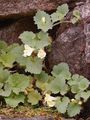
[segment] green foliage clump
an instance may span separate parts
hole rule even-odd
[[[83,106],[83,103],[87,101],[88,100],[90,96],[90,92],[89,88],[90,82],[83,76],[77,75],[79,74],[72,75],[70,71],[69,72],[69,68],[68,64],[64,63],[60,63],[60,64],[54,66],[52,72],[49,74],[44,71],[45,67],[44,62],[46,55],[45,49],[49,47],[51,44],[52,40],[48,33],[47,32],[48,30],[53,28],[53,26],[57,25],[63,22],[69,22],[74,24],[75,23],[80,19],[80,15],[78,11],[76,9],[73,13],[73,16],[70,21],[66,21],[65,18],[69,11],[68,5],[67,4],[63,4],[57,8],[56,12],[55,12],[50,15],[48,13],[39,10],[34,17],[34,21],[37,26],[41,31],[37,33],[35,33],[27,31],[23,32],[19,37],[21,39],[22,43],[21,45],[17,44],[8,45],[4,42],[0,40],[0,95],[5,101],[7,106],[16,107],[20,104],[29,104],[33,106],[40,106],[41,104],[44,106],[52,107],[56,108],[57,111],[63,114],[67,114],[71,117],[75,116],[75,115],[79,114]]]

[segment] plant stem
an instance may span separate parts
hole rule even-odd
[[[53,24],[53,27],[62,23],[71,23],[71,21],[61,21],[63,22],[60,21],[58,22]]]

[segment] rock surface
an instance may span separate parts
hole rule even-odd
[[[56,64],[60,63],[61,62],[65,62],[69,64],[70,68],[70,69],[72,72],[73,73],[77,73],[85,76],[90,79],[90,3],[87,3],[79,7],[79,8],[81,11],[82,20],[83,22],[77,25],[74,25],[66,29],[61,33],[60,28],[58,32],[59,33],[56,39],[53,43],[52,51],[51,52],[48,57],[48,65],[50,69]]]
[[[30,17],[25,17],[27,18],[24,18],[20,20],[18,20],[15,22],[5,24],[5,23],[4,21],[2,25],[1,23],[0,30],[0,39],[5,40],[7,43],[20,42],[20,40],[18,38],[21,33],[25,31],[35,31],[35,27],[33,21],[34,20]]]
[[[39,9],[49,11],[56,9],[58,5],[59,6],[61,4],[72,1],[73,0],[0,0],[0,19],[11,18],[16,18],[22,16],[27,16],[32,14],[36,11],[35,10]]]
[[[39,9],[49,11],[55,10],[57,7],[58,6],[64,3],[70,3],[72,8],[74,6],[76,5],[73,3],[80,2],[84,2],[87,0],[76,0],[78,1],[74,0],[0,0],[0,20],[3,19],[14,18],[18,18],[18,17],[20,18],[22,16],[29,16],[34,13],[35,13],[35,11]]]

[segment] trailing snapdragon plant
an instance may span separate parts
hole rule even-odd
[[[87,101],[89,99],[90,95],[90,90],[88,89],[90,82],[84,77],[77,74],[73,75],[71,74],[69,70],[69,66],[65,63],[60,63],[62,64],[55,65],[50,75],[41,69],[44,67],[44,59],[46,56],[45,48],[46,48],[51,45],[52,40],[48,33],[47,32],[48,30],[53,28],[53,26],[57,25],[63,22],[75,23],[80,19],[80,15],[78,11],[76,9],[73,13],[73,16],[70,21],[66,21],[65,18],[67,14],[69,11],[68,5],[67,4],[63,4],[57,8],[56,12],[55,12],[50,15],[47,13],[43,11],[39,10],[34,17],[34,21],[37,26],[41,31],[37,33],[35,33],[27,31],[23,32],[19,37],[21,40],[23,44],[20,45],[18,44],[7,45],[4,41],[0,41],[0,96],[5,100],[6,104],[12,107],[16,107],[21,103],[28,103],[35,106],[40,104],[41,103],[45,106],[52,107],[56,108],[59,112],[63,114],[67,114],[71,117],[77,115],[83,107],[83,103]],[[69,95],[72,94],[71,96]]]

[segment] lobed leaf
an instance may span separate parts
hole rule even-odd
[[[10,96],[11,92],[11,87],[7,84],[6,83],[2,89],[0,89],[0,96],[6,97]]]
[[[68,115],[71,117],[72,117],[80,113],[81,107],[78,103],[70,102],[72,103],[69,103],[67,110]]]
[[[38,28],[39,29],[40,29],[45,32],[46,32],[50,29],[52,29],[53,25],[53,23],[52,23],[50,15],[43,11],[40,10],[39,9],[34,17],[34,21]]]
[[[34,90],[30,91],[27,97],[28,97],[28,102],[32,104],[30,105],[35,105],[39,103],[39,102],[42,98],[39,92],[38,91],[33,89]]]
[[[54,94],[61,92],[65,86],[65,79],[62,78],[58,76],[59,77],[57,77],[49,83],[48,88],[51,92],[52,90],[52,93],[56,93]]]
[[[39,33],[35,34],[36,33],[25,31],[27,32],[23,32],[19,37],[23,43],[28,45],[33,48],[37,49],[41,49],[51,44],[51,40],[47,33],[45,33],[41,31]]]
[[[55,108],[56,107],[58,111],[58,112],[63,113],[65,113],[67,109],[68,105],[70,101],[68,97],[63,97],[63,98],[57,101],[56,102]]]
[[[6,104],[10,106],[11,107],[15,107],[13,108],[17,107],[19,103],[24,103],[25,96],[23,94],[15,95],[16,94],[11,94],[10,96],[5,98]]]
[[[20,92],[24,92],[25,90],[29,85],[29,77],[24,75],[24,74],[15,73],[12,75],[10,75],[7,81],[7,82],[10,86],[13,92],[18,95]]]
[[[64,63],[59,63],[61,64],[56,65],[53,67],[53,71],[51,72],[53,76],[57,77],[58,75],[64,78],[65,79],[69,80],[71,77],[71,73],[69,72],[69,68],[68,64]]]

